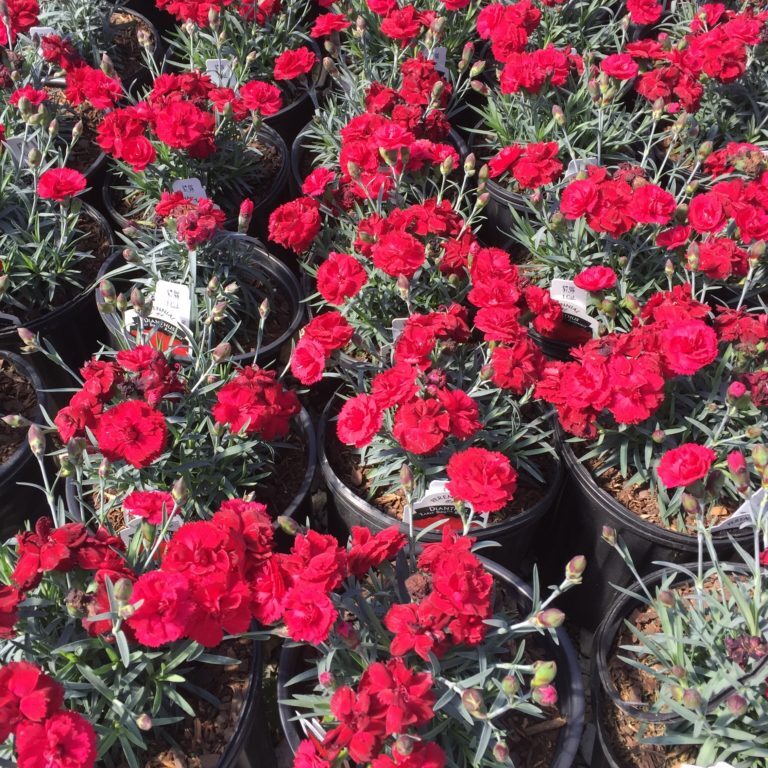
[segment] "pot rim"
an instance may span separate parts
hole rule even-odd
[[[556,642],[547,633],[543,635],[544,642],[551,647],[554,656],[558,656],[558,668],[563,671],[567,670],[567,675],[557,674],[556,685],[567,720],[558,737],[555,755],[549,768],[570,768],[579,749],[583,730],[586,706],[581,671],[576,651],[565,629],[561,627],[556,630]],[[281,650],[278,666],[277,687],[278,710],[282,728],[292,752],[296,751],[302,738],[289,706],[283,703],[291,697],[286,686],[295,674],[292,668],[298,660],[305,646],[284,644]],[[484,567],[497,579],[506,582],[528,603],[531,598],[531,589],[528,584],[504,567],[477,554]],[[558,680],[562,682],[562,689],[557,684]]]
[[[678,548],[693,553],[697,550],[697,536],[669,530],[643,520],[618,501],[598,485],[591,474],[575,454],[568,441],[566,433],[558,422],[555,432],[564,464],[571,475],[592,501],[600,506],[612,516],[635,533],[643,536],[658,544],[666,546],[673,545]],[[751,537],[751,532],[738,531],[734,532],[720,531],[713,533],[713,541],[724,544],[729,541],[729,534],[737,540],[746,540]]]
[[[331,412],[339,396],[337,391],[326,405],[320,418],[317,431],[318,456],[321,473],[332,494],[344,498],[369,523],[377,528],[397,525],[401,532],[409,533],[408,524],[381,511],[366,500],[356,495],[335,472],[327,455],[325,444],[328,424],[332,421]],[[492,540],[497,535],[513,531],[543,516],[552,506],[559,493],[565,474],[562,460],[558,457],[554,458],[555,468],[555,476],[551,482],[545,495],[531,507],[506,520],[490,524],[486,527],[472,530],[471,535],[479,541]],[[421,541],[432,542],[441,540],[443,531],[439,528],[423,534],[419,537]]]

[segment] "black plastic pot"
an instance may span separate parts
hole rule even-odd
[[[572,361],[571,351],[580,345],[579,343],[542,335],[531,327],[527,330],[529,336],[539,348],[546,357],[552,360],[567,362]]]
[[[336,474],[326,453],[326,441],[333,408],[339,405],[333,398],[325,408],[318,427],[318,445],[320,469],[330,494],[328,509],[329,528],[340,540],[345,541],[352,526],[362,526],[376,532],[397,524],[402,532],[408,533],[408,525],[386,514],[353,492]],[[488,558],[506,567],[521,569],[528,553],[538,527],[558,497],[563,478],[562,462],[556,461],[556,476],[551,480],[546,495],[534,506],[502,522],[472,531],[472,535],[479,542],[494,542],[501,546],[489,547],[485,552]],[[439,530],[423,534],[419,540],[425,542],[441,541],[443,533]]]
[[[282,159],[281,165],[273,181],[271,190],[265,198],[255,206],[251,226],[249,232],[261,237],[265,237],[267,232],[269,215],[279,205],[286,201],[288,197],[289,159],[287,146],[281,137],[269,126],[262,126],[259,135],[259,139],[274,147],[280,152]],[[122,229],[135,226],[135,222],[128,219],[117,210],[115,198],[113,194],[113,187],[118,186],[118,178],[114,169],[110,168],[106,174],[100,194],[102,207],[117,229]],[[232,231],[237,231],[237,215],[226,220],[225,227]]]
[[[267,284],[277,286],[280,295],[289,301],[291,308],[291,322],[279,337],[261,346],[255,361],[262,366],[276,359],[281,351],[290,341],[302,325],[304,318],[304,310],[301,291],[297,278],[285,264],[270,254],[257,239],[244,235],[232,233],[228,237],[237,239],[249,245],[254,254],[254,260],[237,265],[232,274],[249,277],[257,281],[262,278]],[[126,333],[118,316],[114,313],[106,313],[98,312],[108,332],[112,346],[116,348],[129,348],[135,346],[135,338]],[[131,278],[143,275],[138,267],[119,276],[113,282],[117,292],[130,291]],[[275,291],[264,292],[253,290],[254,300],[258,305],[266,297],[274,307]],[[254,362],[254,352],[246,352],[232,355],[233,359],[242,364],[250,364]],[[95,294],[97,308],[103,304],[103,298],[97,290]],[[99,274],[99,280],[107,275],[106,269]],[[182,355],[176,359],[185,359]]]
[[[153,59],[159,64],[161,60],[161,37],[158,28],[149,17],[133,6],[130,2],[125,5],[115,7],[113,11],[108,11],[108,17],[111,13],[118,12],[129,14],[145,24],[150,30],[153,40],[153,44],[150,53]],[[144,64],[131,81],[123,81],[123,86],[127,94],[137,99],[141,97],[142,90],[153,83],[153,75],[150,69]],[[107,24],[111,26],[107,18]]]
[[[578,751],[584,724],[585,701],[580,668],[577,654],[565,630],[559,629],[557,633],[557,645],[547,634],[542,638],[549,656],[556,662],[558,671],[555,681],[561,711],[568,723],[560,730],[555,756],[549,768],[570,768]],[[278,670],[278,707],[283,730],[291,750],[295,753],[304,737],[297,723],[293,718],[294,713],[284,702],[291,698],[292,692],[288,683],[308,665],[304,648],[284,646],[281,652]],[[531,591],[527,584],[505,568],[484,558],[480,558],[488,570],[498,581],[517,594],[523,615],[530,606]]]
[[[309,156],[311,151],[304,143],[312,127],[311,122],[303,127],[297,135],[291,146],[290,169],[291,176],[290,181],[290,187],[293,197],[300,195],[305,176],[304,171],[308,164],[312,165]],[[466,143],[458,131],[451,129],[448,142],[456,148],[461,159],[465,158],[469,151]]]
[[[154,0],[127,0],[125,7],[130,10],[138,13],[148,19],[155,28],[161,33],[169,31],[176,26],[177,20],[170,14],[158,8]]]
[[[641,519],[600,487],[560,433],[560,448],[566,470],[566,480],[559,508],[555,510],[545,536],[539,543],[544,582],[560,581],[566,561],[576,555],[585,555],[587,562],[582,588],[571,591],[559,598],[559,605],[569,618],[587,629],[594,630],[607,613],[616,593],[613,585],[625,586],[630,583],[632,576],[622,559],[601,537],[603,526],[612,527],[627,547],[640,574],[646,574],[655,569],[655,562],[682,563],[697,559],[698,543],[695,536],[665,529]],[[713,533],[713,543],[719,555],[725,560],[734,551],[726,532]],[[740,543],[751,541],[752,533],[737,530],[729,532]]]
[[[674,713],[654,713],[635,707],[621,699],[612,682],[609,665],[614,649],[614,642],[625,621],[635,609],[642,607],[646,602],[638,589],[637,596],[618,593],[596,632],[593,645],[591,669],[591,702],[597,734],[591,764],[592,768],[625,768],[614,754],[606,727],[608,711],[611,707],[617,708],[641,723],[669,725],[681,722],[681,718]],[[642,580],[651,593],[670,575],[674,575],[673,585],[682,585],[690,580],[667,567],[649,575]],[[729,688],[709,702],[710,711],[716,709],[733,690]],[[723,567],[732,572],[745,571],[742,565],[725,563]],[[696,572],[698,565],[694,561],[685,565],[692,572]],[[704,563],[705,570],[711,567],[712,563]],[[752,670],[746,676],[752,676],[756,670]],[[768,663],[767,658],[758,667]]]
[[[24,327],[51,343],[58,353],[69,366],[76,369],[97,349],[103,335],[99,333],[101,326],[92,297],[93,288],[89,287],[73,299],[36,319],[25,322],[10,315],[0,317],[0,350],[19,351],[22,345],[17,332],[17,327]],[[56,366],[47,362],[41,355],[36,355],[35,360],[47,381],[72,387],[72,381]],[[111,249],[114,245],[111,229],[106,220],[98,211],[86,204],[81,214],[89,216],[98,222]]]
[[[48,506],[43,491],[19,483],[34,483],[39,485],[43,482],[38,464],[28,445],[25,428],[19,428],[20,434],[24,435],[24,439],[8,460],[0,465],[0,543],[24,529],[26,520],[33,525],[36,520],[48,512]],[[0,360],[9,361],[34,387],[38,402],[33,418],[35,422],[43,423],[43,410],[53,417],[51,400],[44,390],[45,386],[39,372],[29,358],[23,358],[11,352],[0,351]]]

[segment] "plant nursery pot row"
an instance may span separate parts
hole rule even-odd
[[[27,520],[33,522],[47,511],[45,496],[41,491],[26,484],[31,483],[40,484],[40,471],[37,460],[30,449],[25,428],[10,428],[0,421],[0,541],[5,541],[23,529]],[[20,415],[35,423],[42,423],[44,411],[51,414],[52,404],[42,377],[32,360],[7,351],[0,351],[0,414]]]
[[[548,635],[542,636],[542,643],[547,656],[555,661],[559,672],[555,680],[560,712],[567,722],[559,731],[553,757],[546,768],[570,768],[578,751],[584,724],[585,704],[581,672],[576,651],[566,632],[561,628],[557,633],[557,643]],[[303,648],[284,646],[281,653],[278,670],[278,702],[280,719],[286,739],[294,754],[305,737],[297,718],[295,710],[283,703],[297,693],[290,683],[292,679],[307,669],[312,659],[306,655]],[[531,590],[526,583],[510,571],[495,562],[481,558],[484,566],[493,576],[496,584],[506,589],[520,607],[520,615],[525,615],[531,600]]]
[[[274,336],[261,346],[257,355],[251,351],[234,354],[233,359],[242,364],[250,364],[256,361],[262,366],[275,360],[290,341],[301,325],[304,317],[301,288],[296,277],[286,265],[269,253],[257,239],[234,233],[228,236],[237,241],[248,255],[248,264],[237,265],[237,276],[246,283],[245,288],[250,302],[258,306],[266,298],[272,307],[282,306],[284,318]],[[113,345],[118,348],[135,345],[135,337],[126,331],[117,315],[99,312]],[[113,281],[118,292],[130,290],[131,278],[137,275],[138,271],[127,270]],[[100,279],[118,266],[118,256],[101,271]],[[103,305],[103,298],[96,291],[96,305]]]
[[[333,533],[341,540],[345,540],[353,526],[363,526],[376,533],[395,524],[406,535],[409,531],[409,525],[383,511],[354,491],[338,474],[329,455],[331,447],[330,431],[335,426],[333,418],[339,403],[334,397],[325,408],[318,427],[318,444],[320,469],[330,494],[328,509],[329,525]],[[479,544],[492,542],[496,544],[483,550],[484,555],[494,562],[506,567],[519,569],[528,557],[536,531],[555,504],[563,481],[564,472],[560,461],[554,461],[545,493],[535,504],[503,521],[489,524],[486,528],[473,528],[471,534]],[[421,534],[420,541],[427,543],[442,540],[442,531],[438,529]]]
[[[601,539],[603,526],[613,528],[626,546],[638,571],[644,575],[654,570],[657,562],[678,563],[689,562],[696,559],[698,548],[697,536],[666,529],[641,518],[599,486],[592,475],[560,433],[560,450],[565,467],[566,477],[561,500],[537,544],[545,584],[559,578],[562,564],[577,554],[584,555],[587,561],[582,587],[559,598],[559,606],[571,620],[585,628],[594,630],[607,614],[616,594],[615,585],[624,586],[631,582],[631,573],[617,552]],[[734,551],[727,532],[722,531],[713,533],[713,543],[719,555],[725,559]],[[744,531],[729,531],[736,541],[743,544],[752,539],[751,529]]]

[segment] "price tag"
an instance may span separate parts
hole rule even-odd
[[[438,46],[432,50],[429,57],[435,64],[435,69],[443,75],[448,75],[447,62],[447,49],[443,46]]]
[[[157,319],[166,320],[182,326],[188,326],[191,318],[191,300],[188,285],[159,280],[156,285],[152,308],[150,316]]]
[[[766,490],[763,487],[756,492],[726,519],[722,522],[712,527],[711,531],[722,531],[751,526],[753,522],[754,516],[764,502]]]
[[[225,87],[234,88],[238,83],[233,71],[233,61],[226,59],[206,59],[206,71],[215,86],[224,88]]]
[[[190,178],[177,180],[172,183],[172,190],[175,192],[181,192],[187,198],[198,200],[207,198],[206,192],[200,180],[194,176]]]
[[[392,322],[391,329],[393,344],[395,344],[398,340],[404,331],[409,318],[395,318]]]
[[[597,320],[589,316],[587,309],[590,293],[577,287],[573,281],[558,279],[554,279],[550,288],[550,294],[553,299],[562,305],[563,319],[579,327],[591,330],[593,334],[597,332],[598,326]]]
[[[447,479],[437,479],[430,482],[426,492],[421,499],[405,507],[403,519],[406,524],[413,522],[414,528],[424,528],[441,519],[447,521],[443,527],[450,529],[462,530],[463,525],[452,496],[447,489]],[[486,513],[473,521],[475,525],[484,528],[488,525],[488,517]],[[472,512],[471,504],[464,504],[468,512]]]
[[[52,27],[48,26],[35,26],[30,28],[28,35],[31,40],[36,40],[41,41],[43,37],[51,35],[58,35],[57,31]],[[39,46],[37,52],[39,56],[43,56],[43,51],[42,46]]]

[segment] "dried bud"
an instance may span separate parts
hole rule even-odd
[[[748,708],[748,702],[745,697],[737,693],[733,693],[726,699],[725,704],[728,711],[733,717],[740,717],[744,715]]]
[[[532,687],[538,687],[549,684],[555,679],[557,671],[557,664],[553,661],[536,661],[534,664],[534,675],[530,683]]]
[[[183,506],[189,500],[189,491],[183,476],[180,476],[173,484],[171,492],[172,497],[178,506]]]
[[[218,9],[214,6],[209,8],[208,15],[208,21],[210,26],[215,29],[219,27],[220,21],[220,13]]]
[[[587,562],[586,558],[582,555],[579,555],[572,558],[567,564],[565,570],[565,576],[566,580],[574,584],[581,584],[583,574],[586,568]]]
[[[549,629],[555,629],[561,627],[565,619],[565,614],[557,608],[548,608],[535,614],[533,618],[533,624],[537,626]]]
[[[330,76],[334,78],[338,77],[340,73],[337,66],[331,57],[324,57],[322,63],[323,68],[327,73]]]
[[[291,536],[297,535],[299,531],[299,525],[295,520],[289,517],[281,515],[277,517],[276,521],[279,528],[281,530],[285,533]]]
[[[615,546],[617,542],[617,536],[616,531],[614,528],[607,526],[603,526],[601,534],[602,539],[611,546]]]
[[[149,714],[143,713],[136,718],[136,724],[139,729],[143,731],[147,731],[151,730],[153,726],[153,721]]]
[[[45,436],[41,429],[35,424],[31,424],[28,429],[27,438],[29,446],[33,454],[38,458],[44,456],[46,444]]]
[[[477,719],[483,719],[487,712],[485,702],[481,692],[476,689],[467,689],[462,692],[461,698],[462,703],[467,712],[473,717]]]

